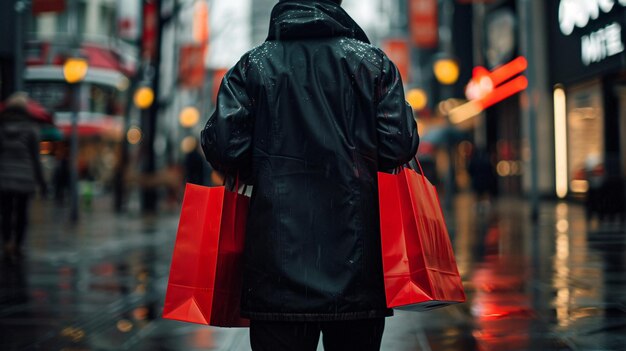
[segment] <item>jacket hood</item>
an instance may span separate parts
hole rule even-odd
[[[330,0],[318,0],[314,1],[300,0],[281,0],[272,10],[269,33],[267,40],[283,40],[306,39],[343,36],[356,39],[369,44],[370,42],[364,31],[359,26],[345,11],[341,6]]]

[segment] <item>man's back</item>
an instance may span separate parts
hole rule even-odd
[[[216,168],[232,175],[240,174],[254,186],[248,222],[242,315],[255,319],[266,320],[319,321],[359,319],[390,315],[385,305],[380,252],[376,171],[395,167],[409,160],[415,152],[418,140],[411,109],[406,105],[398,71],[383,53],[369,44],[366,36],[342,9],[328,1],[292,1],[277,4],[274,8],[268,41],[245,55],[226,76],[220,89],[216,111],[207,124],[202,141],[207,158]]]

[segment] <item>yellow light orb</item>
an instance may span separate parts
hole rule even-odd
[[[134,145],[138,144],[141,140],[142,138],[142,134],[141,130],[137,127],[133,127],[128,130],[127,135],[127,139],[130,144]]]
[[[80,58],[68,58],[65,63],[63,67],[63,71],[64,77],[67,82],[71,84],[77,83],[83,80],[87,73],[88,69],[88,65],[87,60]]]
[[[458,64],[456,60],[447,58],[445,59],[440,59],[435,62],[433,68],[436,79],[442,84],[447,85],[451,85],[457,82],[460,73],[460,69]]]
[[[200,118],[200,113],[197,108],[190,106],[191,107],[187,107],[182,110],[179,116],[179,121],[182,126],[186,128],[191,128],[195,126],[199,122]]]
[[[181,150],[185,153],[189,153],[196,149],[198,145],[197,139],[195,137],[191,136],[187,136],[182,140],[181,145]]]
[[[128,78],[124,77],[123,77],[117,82],[116,86],[119,91],[122,92],[126,91],[129,87],[130,86],[130,82]]]
[[[412,89],[407,92],[407,97],[406,95],[407,100],[414,110],[419,111],[425,108],[428,102],[428,98],[426,92],[422,89]]]
[[[134,95],[134,102],[137,107],[141,109],[146,109],[150,107],[154,101],[154,91],[149,87],[144,87],[139,88]]]
[[[120,320],[119,320],[116,325],[118,330],[124,333],[126,333],[130,332],[133,328],[134,325],[133,324],[131,321],[124,319]]]

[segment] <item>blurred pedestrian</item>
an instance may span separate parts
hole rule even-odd
[[[191,143],[188,147],[188,151],[185,155],[184,162],[185,182],[194,184],[199,185],[205,185],[206,182],[205,177],[205,165],[206,163],[202,154],[200,148],[197,138],[193,138]]]
[[[331,350],[379,350],[386,316],[393,314],[386,306],[382,269],[377,194],[377,171],[392,169],[409,161],[416,152],[419,140],[412,110],[405,101],[402,81],[397,68],[381,50],[372,46],[364,32],[342,8],[340,0],[280,0],[272,11],[269,35],[265,43],[244,55],[225,76],[218,93],[217,107],[202,133],[202,145],[208,160],[216,170],[252,185],[253,189],[247,225],[244,277],[241,314],[251,320],[250,339],[252,350],[315,350],[321,333],[325,348]]]
[[[30,198],[39,184],[42,194],[46,194],[46,185],[43,176],[39,153],[39,133],[36,123],[27,111],[27,96],[23,93],[16,93],[8,99],[5,109],[0,113],[0,188],[1,226],[5,257],[10,258],[20,257],[22,253],[22,246],[24,241],[28,218],[28,207]]]
[[[490,159],[489,153],[485,150],[477,148],[472,153],[468,166],[468,173],[470,173],[472,190],[475,192],[477,199],[477,205],[479,210],[487,209],[489,207],[491,200],[491,196],[495,193],[495,189],[497,182],[497,178],[495,170]]]

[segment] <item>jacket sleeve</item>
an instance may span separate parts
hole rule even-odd
[[[416,123],[411,106],[406,102],[401,77],[397,68],[384,54],[381,76],[378,89],[377,119],[378,147],[378,166],[380,171],[389,170],[402,165],[411,160],[416,153],[419,142]]]
[[[223,173],[232,175],[245,171],[244,168],[249,167],[251,160],[251,152],[253,120],[251,100],[246,90],[246,78],[247,56],[244,56],[231,70],[227,72],[222,82],[217,95],[216,109],[210,118],[201,134],[201,145],[207,160],[215,169]]]

